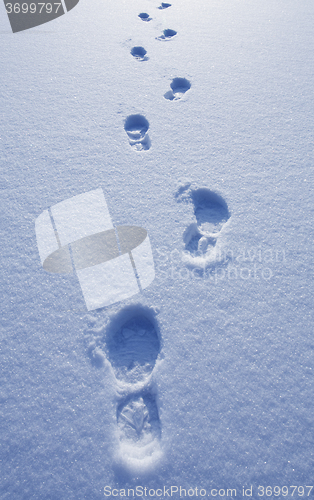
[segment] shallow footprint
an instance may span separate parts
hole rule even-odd
[[[145,467],[149,466],[159,458],[161,451],[160,447],[161,429],[160,421],[157,407],[154,395],[149,392],[144,392],[130,396],[120,403],[117,410],[117,421],[120,445],[120,452],[121,456],[128,465],[135,466]]]
[[[181,99],[186,92],[191,88],[191,84],[187,79],[183,78],[174,78],[170,84],[171,90],[165,93],[164,97],[169,100],[177,100]]]
[[[133,148],[137,151],[142,151],[150,149],[151,144],[150,139],[147,133],[149,128],[149,122],[143,115],[137,114],[128,116],[125,122],[124,128],[129,138],[129,142],[132,148]]]
[[[160,423],[157,406],[154,396],[148,392],[143,392],[129,397],[119,404],[117,411],[117,420],[120,432],[120,437],[121,441],[127,441],[131,443],[136,443],[141,446],[146,445],[156,439],[160,439]]]
[[[177,31],[170,29],[165,29],[163,32],[163,34],[156,38],[157,40],[166,41],[170,40],[175,36],[177,35]]]
[[[162,10],[170,7],[171,5],[170,3],[166,3],[162,2],[160,6],[157,8],[160,10]]]
[[[136,46],[132,48],[130,52],[132,56],[136,59],[140,61],[146,61],[149,59],[147,55],[146,57],[147,51],[141,46]]]
[[[143,380],[151,373],[155,365],[157,357],[160,351],[160,342],[155,328],[149,319],[144,316],[136,316],[125,323],[108,341],[107,346],[109,358],[115,373],[117,379],[133,383]]]

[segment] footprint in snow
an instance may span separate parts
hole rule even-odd
[[[153,18],[150,18],[148,13],[141,13],[137,16],[143,21],[148,22]]]
[[[119,389],[123,394],[118,403],[117,410],[117,423],[119,439],[119,453],[122,460],[128,466],[142,468],[155,462],[161,454],[160,444],[161,428],[155,394],[152,387],[151,377],[160,349],[160,341],[153,322],[146,314],[136,311],[135,315],[121,325],[113,327],[107,340],[106,347],[107,355],[113,369]]]
[[[161,431],[158,411],[154,395],[149,392],[143,392],[138,394],[134,394],[120,403],[117,410],[117,421],[120,446],[120,452],[126,463],[135,466],[140,466],[154,460],[160,452],[160,443]]]
[[[170,3],[166,3],[162,2],[160,6],[157,8],[160,10],[162,10],[170,7],[171,5]]]
[[[129,139],[129,143],[132,148],[137,151],[144,151],[150,149],[151,144],[150,139],[148,135],[149,123],[147,119],[142,115],[138,114],[128,116],[125,122],[124,128],[127,134]]]
[[[132,48],[130,52],[132,56],[136,59],[140,61],[146,61],[149,59],[147,55],[146,57],[147,52],[143,47],[139,46],[136,46]]]
[[[158,37],[156,38],[157,40],[166,41],[170,40],[175,36],[177,35],[177,31],[176,31],[172,29],[165,29],[162,34]]]
[[[177,100],[181,99],[186,92],[191,88],[191,84],[187,79],[183,78],[174,78],[170,84],[171,90],[165,93],[164,97],[169,100]]]
[[[184,188],[179,190],[176,196],[178,201],[187,201],[193,203],[195,220],[184,230],[183,238],[185,249],[183,260],[198,267],[203,267],[207,264],[216,260],[215,249],[220,237],[223,227],[230,217],[230,214],[225,200],[218,194],[206,188],[202,188],[190,189],[190,184]]]
[[[130,383],[136,383],[145,379],[152,371],[155,365],[157,357],[160,351],[160,342],[156,330],[151,321],[144,316],[136,316],[125,323],[114,334],[107,343],[108,355],[117,379]]]

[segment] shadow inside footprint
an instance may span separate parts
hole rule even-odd
[[[129,320],[108,340],[107,346],[109,359],[115,372],[117,379],[133,383],[145,379],[152,371],[155,365],[160,349],[160,342],[156,331],[152,323],[144,316],[139,315]]]
[[[160,6],[157,8],[160,10],[162,10],[170,7],[171,5],[170,3],[166,3],[162,2]]]
[[[125,122],[124,128],[129,138],[129,142],[131,146],[137,151],[149,150],[151,144],[149,137],[147,133],[149,128],[149,122],[143,115],[137,114],[128,116]]]
[[[163,32],[163,34],[156,38],[159,40],[163,40],[166,41],[172,39],[176,34],[177,36],[177,31],[170,29],[165,29]]]
[[[139,46],[136,46],[132,48],[130,52],[132,56],[136,59],[140,61],[147,61],[149,58],[146,56],[147,52],[143,47]]]
[[[217,238],[223,226],[229,218],[230,214],[226,203],[221,196],[205,188],[201,188],[191,192],[191,195],[194,206],[194,214],[197,221],[189,225],[184,233],[183,238],[185,245],[185,249],[196,257],[204,256],[210,249],[216,245]]]
[[[183,235],[183,240],[185,244],[185,249],[189,252],[195,257],[203,257],[207,252],[211,248],[215,247],[217,241],[216,236],[212,237],[213,236],[205,236],[200,230],[197,224],[193,223],[186,229]]]
[[[224,223],[228,220],[230,216],[227,205],[221,196],[205,188],[201,188],[192,192],[192,198],[194,205],[194,212],[197,222],[198,227],[205,233],[216,233],[220,231]]]
[[[151,20],[153,18],[150,18],[148,13],[140,13],[138,16],[140,19],[147,22]]]
[[[185,78],[174,78],[170,84],[171,90],[165,93],[164,97],[169,100],[177,100],[181,99],[184,94],[191,88],[191,83]]]

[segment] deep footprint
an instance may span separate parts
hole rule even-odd
[[[143,47],[139,46],[136,46],[132,48],[130,52],[132,56],[136,59],[140,61],[147,61],[149,58],[146,56],[147,52]]]
[[[150,18],[148,13],[140,13],[138,16],[140,19],[146,22],[150,21],[153,18]]]
[[[183,78],[174,78],[170,84],[171,90],[165,93],[164,97],[169,100],[177,100],[181,99],[186,92],[191,88],[191,84],[187,79]]]
[[[161,427],[155,395],[154,386],[150,376],[154,368],[161,347],[156,328],[150,319],[140,311],[107,336],[107,342],[106,351],[117,380],[120,382],[119,387],[120,400],[118,403],[116,416],[119,440],[119,454],[121,462],[128,467],[142,469],[154,465],[161,455],[160,441],[161,437]],[[124,393],[121,398],[121,388]]]
[[[173,37],[177,35],[177,31],[170,29],[166,29],[162,32],[164,33],[155,39],[166,41],[171,40]]]
[[[144,151],[150,149],[151,144],[150,139],[147,133],[149,128],[149,122],[143,115],[137,114],[128,116],[125,122],[124,128],[129,138],[129,142],[131,147],[137,151]]]
[[[230,216],[226,202],[224,201],[222,197],[206,188],[201,188],[191,192],[194,206],[194,213],[199,227],[203,232],[217,233],[220,231],[224,223],[228,220]]]
[[[186,229],[183,236],[186,251],[194,258],[198,259],[202,258],[206,260],[210,255],[211,251],[217,242],[222,228],[229,218],[230,214],[226,203],[222,197],[206,188],[199,188],[190,192],[189,198],[193,202],[194,208],[194,213],[196,221],[189,225]]]
[[[170,7],[171,5],[170,3],[166,3],[162,2],[160,6],[157,8],[160,10],[162,10]]]
[[[114,370],[117,379],[133,383],[143,380],[151,373],[155,365],[157,357],[160,351],[160,342],[153,324],[144,316],[136,316],[125,323],[109,340],[107,344],[109,359]]]

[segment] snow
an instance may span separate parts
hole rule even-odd
[[[255,0],[173,0],[170,7],[159,9],[161,2],[153,0],[80,1],[73,10],[55,21],[12,35],[4,7],[0,4],[1,70],[0,125],[2,245],[1,438],[1,499],[103,499],[105,487],[121,489],[139,486],[155,489],[173,486],[211,490],[235,488],[240,498],[243,488],[253,488],[252,499],[258,498],[258,486],[313,485],[313,247],[311,225],[313,217],[313,36],[314,6],[311,1]],[[101,187],[115,226],[132,225],[147,229],[155,261],[156,280],[139,294],[108,307],[88,312],[76,276],[47,273],[41,266],[35,234],[35,219],[51,206]],[[117,354],[110,338],[133,346]],[[140,46],[143,60],[131,53]]]

